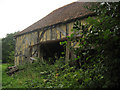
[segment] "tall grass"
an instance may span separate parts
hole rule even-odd
[[[27,63],[21,66],[19,66],[19,69],[24,69],[11,76],[8,76],[5,71],[6,71],[7,65],[4,64],[3,67],[3,88],[55,88],[70,87],[70,86],[72,87],[75,83],[73,85],[73,81],[74,82],[78,83],[77,80],[73,80],[75,76],[73,78],[72,75],[73,76],[75,72],[74,67],[69,67],[69,65],[65,65],[63,59],[59,59],[61,60],[57,60],[54,64],[51,65],[45,62],[41,62],[39,59],[38,61],[31,64],[29,63]],[[71,76],[70,75],[71,72]]]
[[[3,88],[25,88],[40,87],[46,87],[46,85],[45,84],[47,79],[52,79],[55,73],[57,68],[65,64],[61,62],[63,61],[62,60],[58,62],[57,60],[56,63],[53,65],[51,65],[45,62],[41,62],[39,59],[38,61],[31,64],[29,63],[27,63],[18,67],[20,69],[24,69],[20,71],[11,76],[8,76],[6,73],[7,69],[5,69],[9,66],[7,64],[3,64],[3,82],[2,80],[3,84]],[[60,62],[62,63],[59,63]]]
[[[85,71],[81,69],[76,69],[75,66],[69,66],[68,64],[64,64],[64,59],[59,59],[61,60],[56,60],[54,64],[49,64],[45,62],[41,62],[41,60],[39,60],[31,64],[29,63],[27,63],[23,65],[18,67],[19,69],[23,69],[22,70],[18,72],[11,76],[8,76],[6,73],[6,65],[3,65],[3,88],[82,88],[91,86],[92,87],[96,87],[90,85],[92,80],[91,78],[93,74],[94,76],[92,77],[98,77],[98,75],[94,73],[96,69],[94,67],[92,71],[88,70]]]

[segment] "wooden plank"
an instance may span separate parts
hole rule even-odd
[[[52,26],[50,29],[50,40],[52,40]]]
[[[32,56],[32,47],[30,47],[30,49],[29,54],[31,58]]]
[[[38,45],[38,58],[40,58],[40,53],[41,55],[40,50],[40,45]]]
[[[54,35],[55,33],[55,41],[57,38],[57,31],[55,29],[54,33],[55,31]]]
[[[69,34],[69,27],[67,23],[66,25],[66,36],[70,35]]]
[[[57,39],[60,39],[60,32],[56,30],[56,34],[58,35],[56,35]]]
[[[66,32],[60,28],[58,27],[55,28],[60,32],[65,36],[66,36]]]
[[[56,40],[57,39],[57,35],[56,30],[55,28],[52,32],[53,32],[52,35],[52,37],[53,35],[52,40]]]
[[[33,56],[37,53],[38,49],[37,49],[33,52],[32,56]]]
[[[22,65],[22,51],[20,51],[20,54],[19,65]]]
[[[51,29],[47,30],[47,40],[50,40],[50,30]]]
[[[38,44],[40,40],[38,39],[40,39],[39,36],[39,30],[37,33],[37,42]]]
[[[39,52],[38,56],[43,62],[43,52],[41,47],[40,46],[39,44],[39,49],[38,54]]]
[[[52,30],[52,39],[53,41],[55,37],[54,36],[54,27]]]
[[[41,34],[39,40],[41,40],[43,38],[44,34],[46,31],[45,29]]]
[[[60,40],[61,38],[61,31],[60,33]]]
[[[47,40],[47,31],[46,33],[46,42]]]

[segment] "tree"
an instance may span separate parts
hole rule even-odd
[[[2,39],[2,62],[5,63],[13,63],[14,61],[14,55],[15,51],[14,53],[15,47],[15,42],[14,35],[17,33],[15,32],[16,33],[7,34],[7,36],[6,37]]]

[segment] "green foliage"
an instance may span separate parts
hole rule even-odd
[[[31,64],[29,63],[24,64],[26,65],[20,66],[19,65],[19,69],[23,69],[22,71],[18,72],[15,74],[11,76],[8,76],[6,73],[6,68],[9,67],[5,65],[7,64],[3,64],[3,88],[83,88],[83,85],[86,85],[87,89],[89,86],[87,85],[92,85],[92,83],[90,83],[92,78],[90,75],[95,72],[82,71],[84,70],[82,69],[77,69],[76,71],[75,67],[70,67],[69,65],[65,64],[64,63],[62,59],[61,60],[57,60],[54,64],[55,65],[50,65],[44,62],[45,63],[39,63],[39,61],[36,62]],[[97,76],[96,74],[96,78],[103,78],[103,77],[99,75]],[[95,69],[94,71],[96,71]]]
[[[1,64],[2,66],[1,70],[2,69],[1,73],[2,71],[2,86],[9,86],[11,85],[11,81],[15,79],[14,78],[10,77],[6,74],[7,69],[5,69],[9,66],[12,66],[9,64]],[[6,87],[6,88],[7,88],[8,87]]]
[[[15,42],[14,35],[17,33],[15,32],[16,33],[7,34],[7,36],[6,37],[2,39],[2,59],[3,63],[13,63],[14,61],[15,47]]]
[[[120,58],[119,54],[120,50],[120,16],[119,12],[120,8],[120,2],[116,3],[98,3],[97,8],[96,7],[92,7],[92,11],[93,10],[100,16],[98,16],[94,18],[88,17],[86,25],[82,25],[78,20],[74,25],[73,30],[72,29],[73,33],[68,39],[72,41],[70,42],[79,42],[79,48],[76,49],[71,47],[72,51],[73,49],[75,54],[76,52],[77,57],[74,59],[76,60],[80,63],[82,72],[86,77],[81,79],[83,80],[81,82],[81,87],[119,87],[120,81],[119,75],[120,75],[118,72],[120,72],[120,67],[119,69],[120,62]],[[79,38],[77,37],[76,39],[76,36],[80,36]],[[84,77],[83,74],[82,77]]]

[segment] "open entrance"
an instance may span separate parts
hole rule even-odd
[[[54,63],[55,61],[56,60],[60,58],[62,55],[62,57],[66,55],[62,54],[63,51],[64,53],[64,47],[61,45],[60,44],[61,41],[66,41],[64,40],[54,40],[52,41],[42,42],[40,45],[40,54],[43,58],[45,60],[50,61],[50,63]]]

